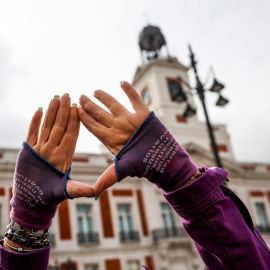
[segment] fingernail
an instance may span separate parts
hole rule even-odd
[[[94,90],[93,95],[95,98],[99,98],[99,96],[97,92],[95,91]]]
[[[103,191],[99,196],[95,196],[95,201],[96,201],[100,198],[103,193]]]
[[[124,81],[120,81],[120,85],[124,83]]]
[[[69,93],[65,93],[63,94],[69,96]]]
[[[43,111],[43,108],[42,107],[38,107],[38,111],[39,110]]]
[[[76,106],[77,108],[77,104],[76,103],[72,103],[72,106]]]
[[[61,97],[58,95],[54,95],[54,99],[55,98],[59,99]]]
[[[92,198],[96,196],[94,195],[92,196],[86,197],[88,198]]]

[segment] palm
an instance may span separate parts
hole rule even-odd
[[[54,98],[49,105],[40,133],[39,132],[42,116],[42,111],[38,110],[33,117],[30,125],[26,142],[42,157],[59,170],[65,173],[68,171],[71,166],[72,161],[79,132],[80,123],[78,115],[78,110],[76,106],[70,107],[70,99],[67,95],[63,95],[60,100],[58,98]],[[69,180],[67,184],[67,193],[72,197],[93,196],[93,189],[89,186],[75,181]]]
[[[121,150],[148,115],[150,112],[146,105],[143,102],[138,94],[132,86],[126,82],[124,82],[120,85],[128,97],[132,105],[135,112],[131,113],[113,97],[101,90],[97,90],[95,93],[95,97],[109,109],[110,113],[100,107],[83,94],[80,98],[81,107],[79,109],[79,115],[80,119],[86,128],[92,133],[106,146],[109,151],[115,155]],[[114,165],[111,165],[98,180],[94,188],[95,195],[99,195],[104,190],[117,182],[117,178]]]

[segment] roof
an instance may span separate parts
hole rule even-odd
[[[180,63],[176,57],[169,56],[165,58],[158,61],[151,61],[148,63],[144,65],[140,66],[137,67],[132,84],[136,84],[136,83],[146,71],[150,69],[151,67],[156,66],[168,67],[177,69],[181,69],[188,72],[189,68]]]

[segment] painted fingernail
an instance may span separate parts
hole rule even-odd
[[[96,201],[100,198],[103,193],[103,191],[99,196],[95,196],[95,201]]]
[[[72,106],[76,106],[77,108],[77,104],[76,103],[72,103]]]
[[[69,93],[64,93],[64,95],[69,96]]]
[[[58,95],[54,95],[54,99],[55,98],[59,99],[61,97]]]
[[[39,110],[43,111],[43,108],[42,107],[38,107],[38,111]]]
[[[88,198],[92,198],[96,196],[94,195],[92,196],[86,197]]]

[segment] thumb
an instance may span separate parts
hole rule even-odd
[[[36,144],[38,139],[39,131],[40,126],[43,113],[42,112],[42,108],[40,107],[35,113],[32,118],[28,131],[28,136],[27,134],[26,142],[32,147]]]
[[[94,186],[94,193],[96,197],[96,198],[100,196],[103,191],[112,186],[117,182],[118,182],[118,179],[116,173],[115,166],[113,163],[98,179]]]
[[[73,198],[84,197],[94,197],[94,190],[91,186],[87,185],[87,184],[72,180],[68,180],[67,183],[66,190],[69,196]]]

